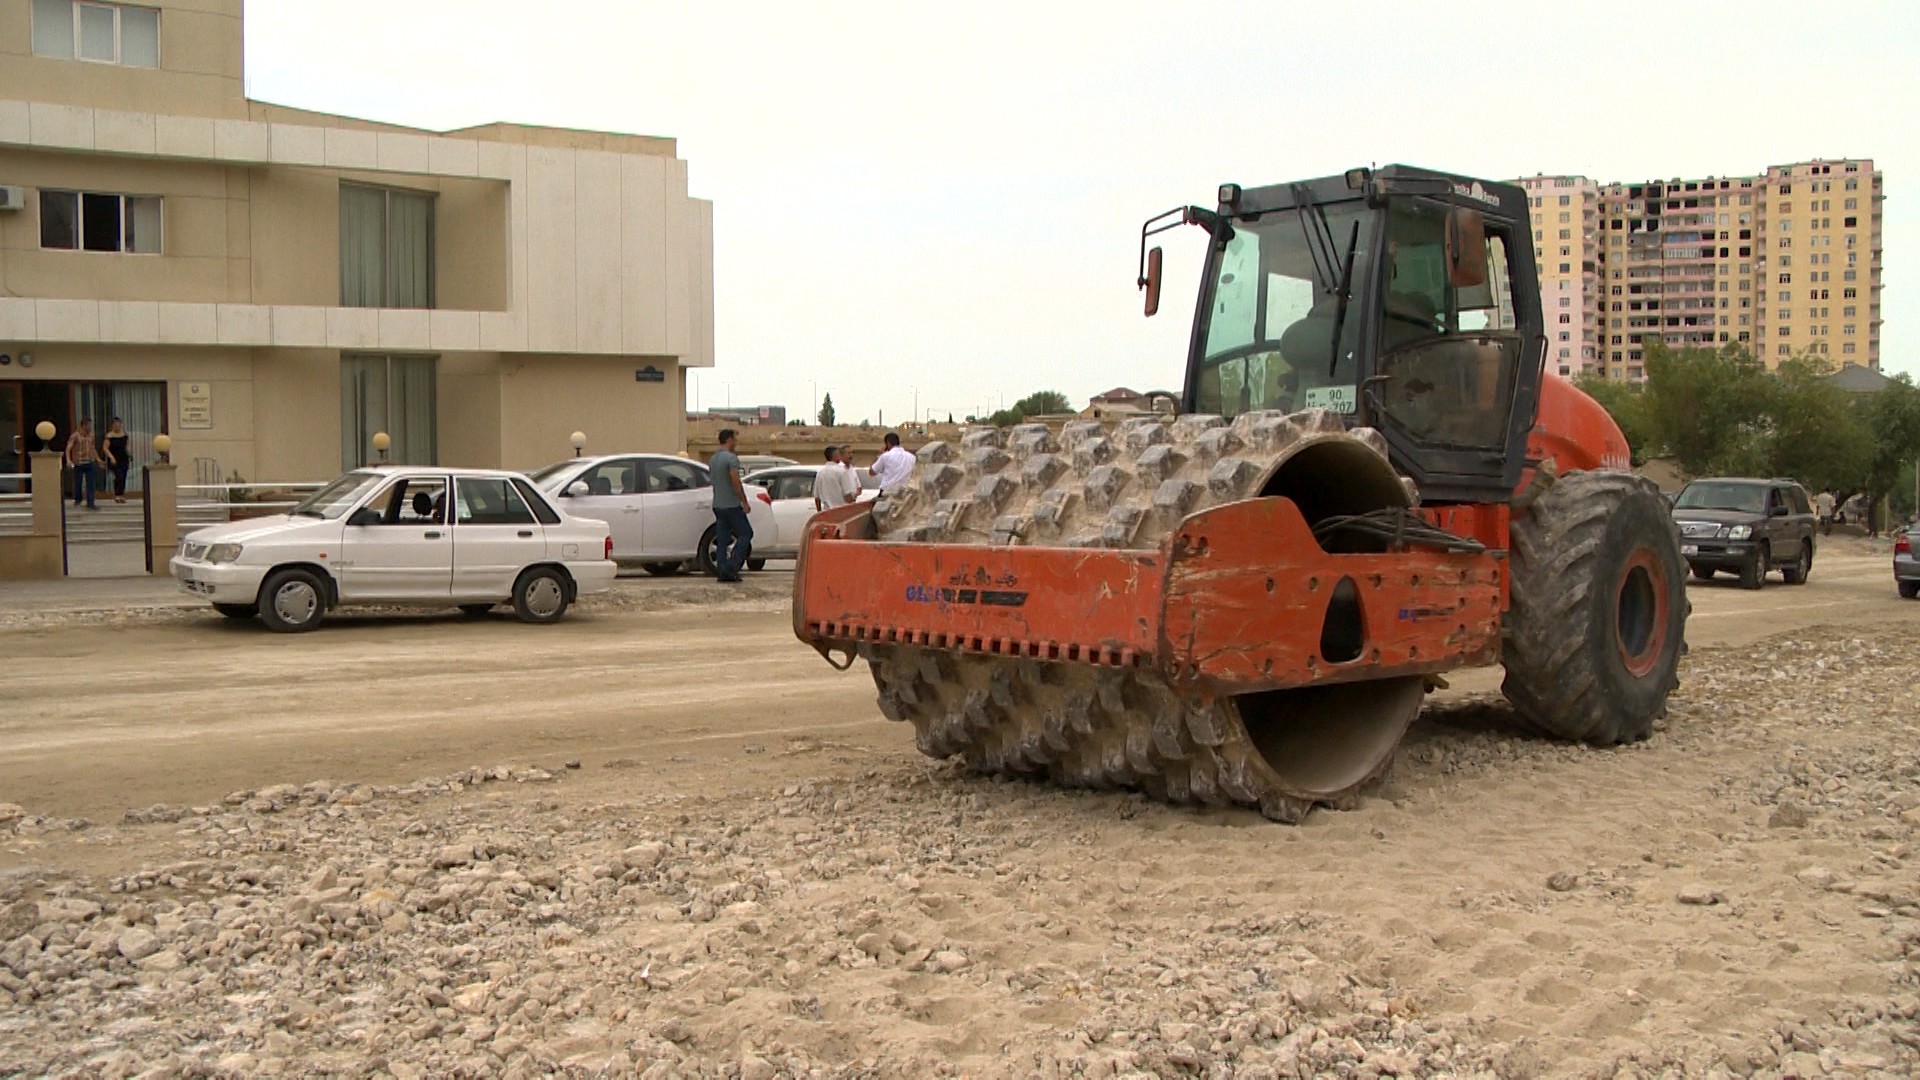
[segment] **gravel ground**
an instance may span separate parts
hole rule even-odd
[[[627,761],[521,762],[384,787],[329,780],[233,793],[214,805],[133,807],[121,821],[87,823],[0,805],[0,844],[13,856],[0,883],[0,1074],[75,1076],[1210,1076],[1908,1076],[1920,1074],[1920,896],[1913,859],[1920,800],[1913,635],[1827,630],[1692,655],[1673,716],[1649,744],[1609,753],[1514,735],[1498,702],[1454,699],[1428,709],[1393,775],[1361,808],[1286,829],[1247,815],[1172,811],[1137,798],[981,780],[911,753],[806,737],[745,749],[727,784],[635,791]]]

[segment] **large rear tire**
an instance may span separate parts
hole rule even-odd
[[[1512,522],[1510,598],[1503,639],[1504,692],[1528,724],[1546,735],[1603,746],[1648,738],[1655,720],[1665,715],[1668,695],[1675,688],[1689,606],[1684,581],[1688,566],[1679,552],[1679,534],[1664,499],[1653,482],[1621,472],[1579,472],[1562,477]]]

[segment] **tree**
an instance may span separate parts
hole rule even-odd
[[[1020,423],[1032,416],[1070,413],[1074,411],[1070,401],[1064,394],[1057,391],[1043,390],[1031,394],[1017,401],[1010,407],[996,411],[982,419],[998,427],[1005,427]]]
[[[836,415],[830,392],[822,400],[819,413],[817,418],[820,425],[830,427],[835,425]]]
[[[1920,458],[1920,390],[1906,373],[1894,376],[1884,389],[1867,397],[1859,407],[1862,423],[1870,435],[1872,446],[1863,486],[1873,503],[1891,493],[1896,486],[1911,485],[1911,472],[1902,467]]]
[[[1653,437],[1692,475],[1764,474],[1767,454],[1765,443],[1767,421],[1775,405],[1776,385],[1763,365],[1743,348],[1669,350],[1652,338],[1645,342],[1648,380],[1645,403]]]

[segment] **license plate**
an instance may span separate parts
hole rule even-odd
[[[1690,556],[1698,554],[1698,545],[1690,544],[1683,544],[1681,547],[1681,552],[1683,556]]]

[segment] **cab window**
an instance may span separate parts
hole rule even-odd
[[[611,496],[637,494],[642,488],[641,463],[636,459],[617,459],[603,462],[588,469],[579,479],[585,482],[587,496]]]
[[[1390,211],[1380,331],[1379,395],[1384,412],[1397,426],[1422,444],[1447,449],[1479,449],[1503,447],[1507,437],[1515,382],[1526,347],[1518,332],[1505,232],[1483,223],[1484,253],[1464,264],[1449,243],[1449,207],[1425,200],[1401,200]],[[1459,243],[1460,252],[1476,250],[1477,245]]]

